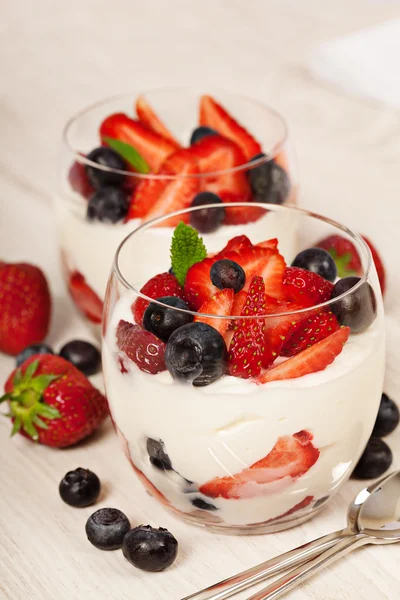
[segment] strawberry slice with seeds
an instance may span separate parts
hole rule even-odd
[[[219,291],[211,298],[205,301],[200,307],[199,312],[207,315],[226,316],[231,315],[232,308],[234,300],[234,293],[233,289],[224,289]],[[230,320],[228,319],[217,319],[199,315],[193,321],[205,323],[215,328],[223,337],[229,326]]]
[[[340,326],[335,315],[330,310],[323,310],[310,315],[295,326],[287,341],[283,346],[280,353],[283,356],[289,357],[293,356],[324,339],[336,331],[340,330]]]
[[[282,281],[286,266],[284,258],[276,250],[255,246],[251,248],[246,248],[241,251],[239,259],[237,261],[245,271],[246,275],[246,283],[244,289],[248,289],[251,279],[256,275],[261,276],[265,283],[265,290],[268,295],[278,300],[284,299],[284,293]]]
[[[235,120],[221,104],[217,103],[215,99],[208,95],[204,95],[201,99],[200,104],[200,117],[199,121],[201,126],[207,126],[217,131],[223,136],[234,141],[243,151],[247,160],[262,152],[261,146],[247,130]]]
[[[178,148],[180,147],[180,145],[155,112],[152,107],[144,96],[145,95],[140,95],[137,99],[135,105],[137,115],[141,123],[142,123],[151,130],[160,135]]]
[[[150,279],[141,289],[141,293],[153,299],[168,296],[173,296],[184,300],[184,293],[175,276],[169,272],[165,272],[157,275]],[[138,297],[132,306],[132,310],[135,320],[138,325],[142,325],[143,316],[146,309],[150,302],[144,298]]]
[[[270,452],[263,458],[241,472],[232,476],[218,477],[206,483],[200,487],[200,492],[209,497],[215,498],[236,499],[251,498],[271,493],[268,484],[282,480],[282,489],[306,473],[318,460],[320,452],[312,443],[313,436],[308,431],[301,431],[291,436],[283,436],[279,438]]]
[[[166,369],[164,360],[165,348],[165,344],[152,333],[143,329],[137,325],[121,320],[118,325],[116,335],[118,348],[143,371],[152,374],[156,374]]]
[[[326,338],[289,359],[267,371],[258,378],[257,383],[261,384],[273,381],[292,379],[324,370],[329,365],[330,365],[341,352],[350,334],[350,327],[343,327]]]
[[[70,294],[72,297],[74,302],[81,311],[86,317],[90,321],[97,324],[101,323],[102,319],[103,306],[103,302],[92,288],[88,284],[84,276],[76,270],[71,275],[69,280],[68,287]]]
[[[213,284],[210,277],[210,271],[211,267],[219,258],[215,257],[205,259],[202,261],[191,266],[187,273],[184,288],[184,294],[189,304],[194,310],[198,311],[204,302],[205,302],[214,295],[218,293],[219,289],[215,286]]]
[[[293,267],[287,267],[284,272],[283,277],[283,289],[287,300],[296,303],[305,308],[328,301],[331,297],[332,292],[334,285],[317,274],[301,268]]]
[[[266,210],[258,206],[249,204],[248,206],[229,207],[225,207],[225,215],[224,224],[229,225],[241,225],[257,221],[266,214]],[[243,203],[245,200],[250,202],[251,198],[244,198],[242,194],[240,194],[224,189],[217,192],[223,203]]]

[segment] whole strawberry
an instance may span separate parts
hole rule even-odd
[[[89,381],[86,376],[69,362],[55,355],[44,354],[31,357],[18,369],[11,374],[5,385],[5,394],[0,401],[9,401],[9,415],[13,422],[12,436],[18,432],[32,440],[48,446],[61,448],[73,445],[90,435],[104,420],[109,412],[106,399]]]
[[[38,267],[24,263],[9,264],[4,262],[0,262],[0,350],[11,355],[16,355],[26,347],[43,341],[47,334],[50,322],[51,308],[51,300],[48,285],[44,274]]]

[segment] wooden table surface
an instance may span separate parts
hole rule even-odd
[[[287,117],[299,160],[302,189],[302,205],[338,219],[372,237],[385,256],[389,274],[389,287],[386,302],[388,343],[387,392],[400,402],[399,336],[400,254],[398,250],[400,125],[399,114],[323,86],[309,77],[304,64],[314,44],[400,15],[400,3],[395,0],[336,0],[330,4],[314,0],[151,0],[113,0],[23,1],[1,0],[0,39],[0,255],[8,260],[27,259],[41,265],[50,277],[56,312],[49,341],[56,347],[77,336],[92,339],[67,298],[59,271],[56,233],[53,226],[51,204],[57,184],[61,126],[71,113],[103,96],[168,84],[211,84],[246,93],[274,105]],[[293,530],[266,537],[234,537],[212,534],[185,524],[170,515],[144,492],[119,448],[109,423],[87,444],[60,452],[31,444],[18,436],[9,440],[9,423],[0,419],[0,598],[10,600],[135,600],[176,600],[235,572],[344,525],[347,504],[364,484],[351,480],[316,519]],[[95,550],[85,539],[84,524],[92,509],[69,509],[60,500],[56,486],[66,471],[77,466],[89,467],[99,474],[105,485],[100,506],[118,506],[127,513],[134,524],[148,523],[169,528],[180,541],[179,561],[168,572],[149,575],[131,567],[119,552],[107,553]],[[399,599],[400,595],[400,546],[362,548],[286,597],[301,600]],[[397,456],[395,466],[400,466],[400,436],[398,431],[387,439]],[[0,377],[2,381],[13,367],[12,358],[0,356]]]

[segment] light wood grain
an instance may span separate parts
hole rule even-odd
[[[385,255],[390,275],[386,304],[388,339],[387,391],[400,402],[399,335],[400,260],[398,251],[400,124],[399,115],[324,87],[308,77],[303,64],[313,44],[400,14],[400,3],[388,0],[336,0],[333,4],[314,0],[168,0],[116,0],[22,1],[2,0],[0,29],[0,136],[0,255],[8,259],[29,259],[42,265],[50,276],[56,309],[50,340],[57,347],[77,335],[92,339],[66,296],[59,271],[50,202],[56,188],[60,134],[63,123],[72,112],[104,95],[166,84],[203,82],[244,92],[276,106],[287,117],[299,159],[303,205],[342,220],[372,237]],[[10,442],[8,422],[0,419],[0,598],[10,600],[109,600],[175,600],[307,540],[344,525],[347,504],[363,485],[352,480],[317,519],[293,530],[266,537],[226,537],[190,527],[164,511],[137,483],[108,423],[90,442],[73,449],[58,452],[32,445],[17,436]],[[59,500],[57,486],[66,470],[86,465],[98,473],[105,484],[100,506],[118,506],[128,514],[133,524],[146,523],[168,527],[180,541],[179,561],[167,573],[145,574],[127,564],[120,552],[106,553],[93,549],[85,539],[84,524],[92,509],[70,509]],[[394,600],[400,598],[400,547],[374,547],[358,551],[287,597],[298,600]],[[0,357],[0,378],[2,382],[13,365],[12,358]],[[387,438],[392,448],[400,456],[399,432]]]

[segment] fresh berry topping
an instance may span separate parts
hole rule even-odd
[[[214,505],[210,503],[199,497],[191,499],[191,501],[192,505],[201,510],[210,511],[215,511],[219,509]]]
[[[219,133],[213,129],[209,127],[203,126],[201,126],[194,129],[191,135],[190,141],[190,145],[193,145],[197,143],[205,137],[212,135],[216,135]]]
[[[292,379],[324,370],[329,365],[330,365],[341,352],[349,336],[350,332],[349,327],[343,327],[328,337],[308,348],[284,362],[274,367],[267,371],[258,378],[258,383],[265,383],[273,381]]]
[[[328,301],[331,297],[333,288],[333,284],[315,273],[295,267],[287,267],[284,272],[283,281],[283,285],[284,293],[289,301],[304,307],[310,307]]]
[[[11,374],[5,385],[5,394],[0,401],[8,401],[13,425],[12,434],[19,432],[26,437],[45,445],[59,448],[71,446],[90,435],[104,421],[108,414],[107,400],[89,381],[86,376],[69,362],[58,356],[50,355],[37,355],[27,360],[23,365]]]
[[[214,295],[219,291],[217,287],[213,285],[210,276],[211,267],[216,260],[215,258],[205,258],[205,259],[191,266],[187,272],[184,287],[185,296],[189,304],[193,309],[198,311],[204,302]]]
[[[165,446],[162,440],[156,440],[151,438],[147,438],[147,450],[149,457],[150,463],[155,467],[160,470],[166,470],[164,471],[172,470],[172,464],[170,459],[165,450]]]
[[[192,265],[201,261],[208,255],[203,240],[194,228],[182,222],[175,229],[172,239],[170,252],[172,265],[173,270],[179,283],[183,285],[185,281],[188,271]]]
[[[90,222],[95,220],[106,223],[116,223],[124,219],[128,213],[129,201],[126,192],[118,188],[110,186],[105,186],[96,191],[90,198],[87,208],[87,217]]]
[[[26,348],[19,353],[16,358],[16,365],[17,367],[21,366],[24,362],[32,356],[39,354],[55,354],[51,347],[44,343],[39,344],[34,344]]]
[[[294,327],[294,331],[290,334],[289,338],[282,348],[281,355],[288,357],[293,356],[319,342],[341,328],[334,314],[328,310],[323,310],[315,314],[311,313],[309,317],[303,320]]]
[[[331,255],[323,249],[315,247],[307,249],[299,253],[292,262],[292,267],[298,267],[317,274],[321,277],[331,282],[335,281],[337,274],[337,269],[334,261]]]
[[[257,315],[265,315],[266,306],[265,287],[262,277],[255,276],[251,282],[245,303],[240,316],[247,317],[254,316],[254,318],[245,318],[236,320],[234,326],[234,334],[229,349],[229,373],[235,376],[245,378],[256,377],[260,374],[262,366],[262,358],[264,350],[264,319],[257,319]]]
[[[213,297],[205,301],[201,306],[198,312],[205,315],[227,316],[232,314],[231,313],[234,301],[234,293],[232,289],[222,289],[216,293]],[[230,324],[230,320],[228,319],[215,318],[203,316],[195,316],[195,322],[199,322],[206,323],[214,328],[222,335],[224,335]]]
[[[263,458],[241,472],[232,476],[218,477],[206,483],[199,488],[204,495],[214,498],[221,497],[227,499],[251,498],[269,493],[269,488],[267,484],[287,478],[289,483],[305,474],[317,462],[320,452],[313,444],[311,434],[305,431],[301,431],[291,436],[284,436],[279,438],[270,452]]]
[[[85,507],[91,505],[96,502],[100,494],[101,484],[97,475],[88,469],[80,468],[75,469],[75,470],[67,472],[59,484],[59,493],[63,501],[67,504],[74,507]]]
[[[379,477],[385,473],[390,467],[393,461],[393,456],[390,448],[384,441],[377,437],[371,437],[363,453],[352,474],[352,477],[359,479],[374,479]]]
[[[240,235],[231,239],[219,254],[222,257],[224,257],[226,253],[232,251],[236,251],[240,253],[243,249],[252,248],[253,246],[249,238],[245,235]]]
[[[243,308],[247,298],[247,292],[243,290],[234,295],[234,299],[231,312],[231,315],[236,316],[240,316],[242,313]]]
[[[149,331],[144,330],[137,325],[121,320],[118,325],[116,335],[118,348],[143,371],[148,373],[155,374],[165,370],[165,362],[164,358],[165,350],[165,344]]]
[[[225,218],[224,223],[227,225],[240,225],[255,222],[262,218],[266,214],[267,210],[251,203],[251,199],[244,199],[243,195],[238,193],[224,190],[220,190],[219,194],[224,204],[233,203],[242,203],[246,200],[248,204],[244,206],[232,207],[225,206]]]
[[[88,540],[97,548],[103,550],[113,550],[121,548],[125,535],[129,532],[131,528],[129,520],[123,512],[114,508],[102,508],[93,513],[89,518],[86,523],[85,529]]]
[[[173,564],[176,558],[178,551],[178,543],[174,536],[166,529],[162,528],[155,529],[148,525],[146,526],[142,525],[129,531],[124,538],[122,548],[124,556],[131,564],[140,569],[147,571],[161,571]]]
[[[142,294],[150,298],[155,299],[160,297],[171,296],[183,299],[184,295],[183,291],[176,278],[173,274],[166,272],[155,276],[148,281],[140,290]],[[139,297],[133,304],[132,308],[135,320],[138,325],[142,324],[144,312],[149,304],[149,301]]]
[[[284,298],[284,294],[282,281],[285,270],[285,262],[283,257],[275,250],[258,246],[254,246],[251,248],[244,248],[236,257],[232,254],[226,253],[226,258],[231,258],[240,264],[244,270],[246,275],[246,282],[245,289],[247,289],[253,277],[257,275],[263,278],[265,285],[265,290],[267,294],[273,298],[280,300]]]
[[[399,410],[395,402],[388,397],[386,393],[382,393],[381,401],[377,417],[372,434],[373,436],[382,437],[386,436],[396,429],[400,419]]]
[[[135,106],[137,115],[141,123],[173,144],[178,148],[179,144],[155,112],[147,100],[142,94],[137,98]]]
[[[244,153],[247,160],[261,152],[261,145],[247,132],[245,128],[238,123],[234,119],[226,110],[210,96],[205,95],[201,97],[200,108],[200,125],[210,127],[218,132],[223,136],[232,140],[238,144]]]
[[[71,274],[69,281],[69,291],[75,304],[86,317],[90,321],[97,324],[101,323],[102,319],[103,303],[102,301],[93,289],[87,283],[83,275],[76,271]]]
[[[0,351],[13,355],[17,355],[28,346],[42,342],[46,336],[49,328],[51,312],[51,299],[48,285],[44,274],[38,267],[25,263],[8,264],[0,261]]]
[[[172,333],[178,328],[193,321],[193,315],[181,311],[188,311],[189,307],[182,299],[172,296],[166,296],[157,298],[158,301],[173,308],[168,308],[155,303],[150,303],[146,309],[143,318],[143,327],[155,335],[164,342],[167,342]]]
[[[227,259],[222,259],[215,262],[210,269],[210,277],[213,284],[220,289],[230,288],[236,293],[242,290],[246,281],[246,275],[242,267],[234,261]]]
[[[255,245],[258,247],[267,248],[278,251],[278,239],[276,238],[272,238],[274,239],[266,240]]]
[[[126,171],[127,167],[126,163],[122,157],[117,152],[110,148],[102,146],[93,150],[87,155],[87,159],[92,162],[97,164],[101,167],[105,167],[105,169],[87,165],[85,167],[88,178],[93,188],[98,189],[105,186],[113,186],[118,187],[122,185],[126,175],[115,171]]]
[[[73,190],[83,196],[84,198],[89,199],[92,194],[93,194],[94,190],[87,176],[84,164],[76,160],[72,165],[69,171],[68,176],[68,180]]]
[[[377,250],[370,240],[364,236],[363,237],[364,241],[366,242],[370,249],[372,256],[376,269],[380,285],[382,294],[384,294],[386,287],[386,273],[384,265],[382,260]]]
[[[256,162],[266,160],[248,170],[248,176],[254,199],[257,202],[281,205],[286,201],[289,195],[291,187],[290,181],[286,171],[273,160],[267,160],[267,156],[261,153],[251,159],[251,162]]]
[[[220,199],[217,195],[210,192],[201,192],[195,196],[192,202],[192,208],[202,206],[204,206],[204,209],[193,211],[190,215],[190,223],[195,229],[201,233],[211,233],[217,230],[222,223],[225,217],[225,210]],[[221,204],[221,207],[208,208],[209,204]]]
[[[327,237],[317,243],[316,246],[329,252],[329,253],[334,260],[337,268],[337,275],[341,278],[353,275],[360,275],[362,271],[362,266],[360,258],[355,245],[348,239],[336,234]]]
[[[358,288],[353,291],[349,291],[359,283],[360,277],[347,277],[338,281],[335,285],[332,291],[332,300],[343,294],[349,292],[346,296],[332,303],[331,310],[336,316],[340,324],[350,327],[354,334],[368,327],[374,320],[376,316],[376,298],[372,287],[366,282],[362,283]]]
[[[59,355],[71,363],[87,376],[93,375],[99,371],[101,362],[101,356],[97,347],[87,341],[79,340],[73,340],[64,345],[60,350]]]
[[[176,144],[156,133],[138,121],[133,120],[123,113],[116,113],[106,118],[100,126],[100,138],[108,137],[120,140],[134,147],[146,161],[153,171],[157,171],[167,157],[176,150]]]
[[[166,348],[165,359],[166,365],[174,379],[190,383],[196,386],[205,386],[211,384],[222,376],[226,369],[227,355],[225,341],[219,332],[213,327],[207,324],[199,322],[194,322],[179,328],[170,337]]]
[[[297,326],[298,322],[302,317],[294,313],[280,318],[279,313],[283,313],[297,310],[297,306],[284,303],[280,303],[274,306],[272,302],[273,298],[267,297],[267,301],[266,312],[270,313],[277,316],[271,316],[265,319],[265,331],[263,361],[263,368],[269,368],[282,352],[283,349],[290,339],[293,332]]]

